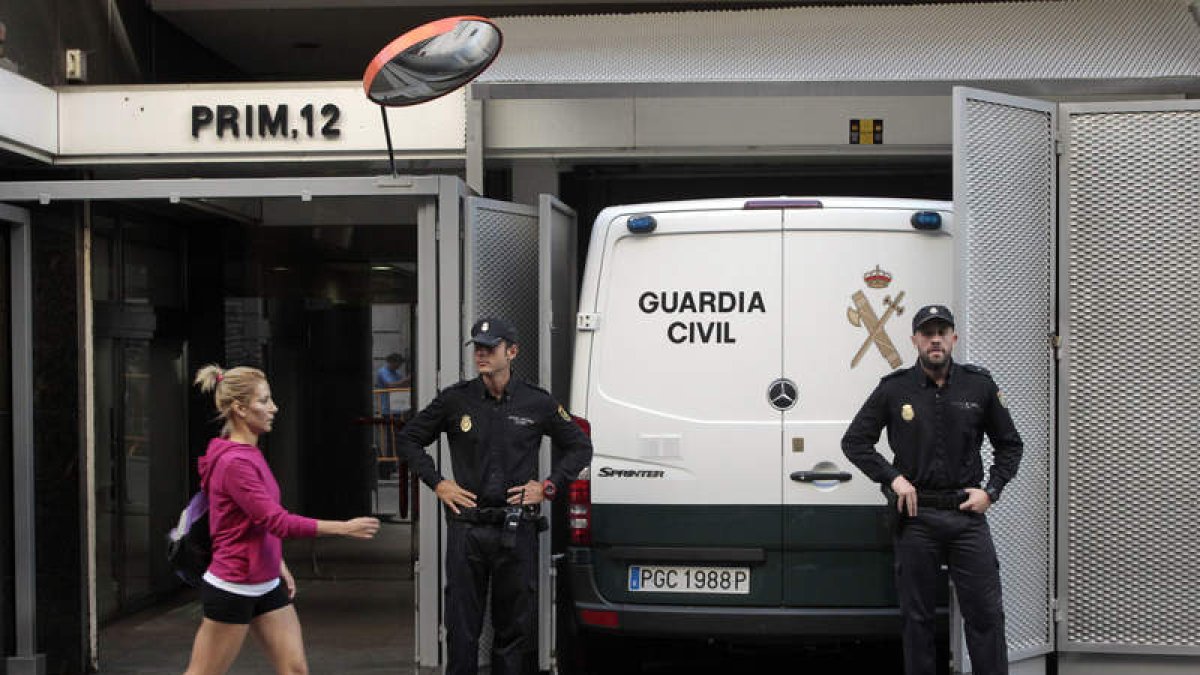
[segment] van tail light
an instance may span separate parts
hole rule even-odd
[[[590,546],[592,540],[591,531],[590,468],[585,468],[580,473],[579,477],[569,485],[569,496],[568,517],[571,545]],[[572,421],[590,438],[591,434],[591,427],[587,419],[571,414]]]
[[[743,203],[743,210],[795,209],[819,209],[823,208],[823,204],[820,200],[812,199],[776,198],[767,198],[763,199],[755,199],[749,200]]]
[[[590,422],[585,418],[572,414],[571,417],[572,421],[581,429],[586,436],[591,437],[591,431]]]
[[[608,610],[580,610],[580,619],[583,624],[607,628],[619,628],[619,617],[617,612]]]
[[[591,533],[591,514],[590,479],[585,478],[573,481],[569,488],[569,503],[568,512],[570,539],[572,545],[590,546],[592,540]]]

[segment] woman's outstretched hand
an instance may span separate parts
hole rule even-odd
[[[376,535],[380,527],[380,522],[377,518],[371,517],[359,517],[344,522],[345,528],[343,536],[360,539],[371,539]]]

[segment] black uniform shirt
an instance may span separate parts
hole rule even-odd
[[[508,489],[538,478],[539,451],[542,435],[550,436],[559,455],[549,477],[560,491],[591,461],[592,449],[590,440],[545,390],[512,378],[499,400],[490,394],[481,378],[459,382],[441,391],[429,405],[404,425],[398,440],[398,448],[421,480],[432,489],[443,479],[431,456],[422,450],[444,432],[449,440],[451,461],[456,482],[476,495],[478,506],[505,506]]]
[[[994,448],[994,463],[986,485],[997,496],[1016,474],[1023,450],[1023,444],[995,383],[985,368],[951,362],[944,385],[939,388],[918,365],[885,376],[854,418],[842,439],[842,447],[846,456],[873,481],[888,486],[901,473],[918,489],[939,490],[979,487],[984,479],[980,449],[985,431]],[[891,464],[874,448],[885,425],[895,461]]]

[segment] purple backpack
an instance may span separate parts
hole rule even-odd
[[[183,581],[192,586],[199,586],[212,558],[212,552],[208,513],[208,498],[202,489],[196,493],[181,513],[177,525],[168,532],[167,558],[172,568]]]

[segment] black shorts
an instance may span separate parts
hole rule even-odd
[[[204,617],[214,621],[229,624],[249,624],[251,620],[261,615],[286,606],[291,603],[285,582],[281,579],[276,588],[261,596],[245,596],[232,593],[216,587],[202,580],[201,595]]]

